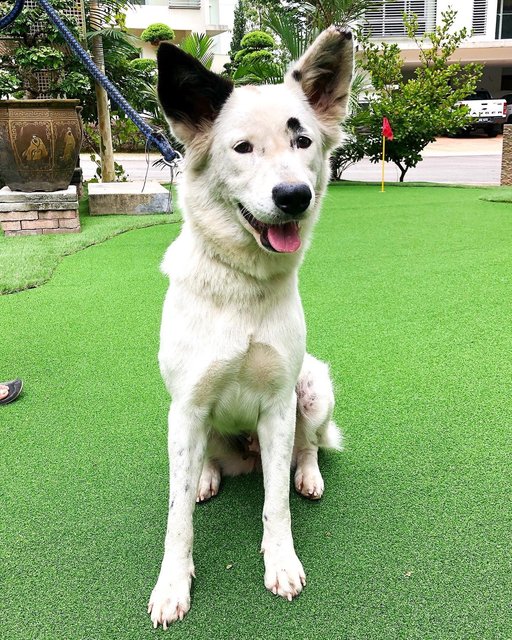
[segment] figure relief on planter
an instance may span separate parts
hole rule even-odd
[[[64,134],[64,148],[62,158],[65,162],[73,159],[75,155],[76,141],[71,129],[69,126]]]
[[[30,124],[18,122],[12,122],[10,127],[11,139],[16,160],[16,163],[20,169],[41,170],[45,170],[51,167],[53,157],[51,139],[51,130],[48,129],[48,123],[36,122]]]
[[[81,108],[77,100],[5,100],[0,103],[0,171],[6,183],[12,190],[31,191],[54,191],[68,188],[74,172],[82,140],[82,125],[80,117]]]
[[[21,154],[22,158],[26,160],[28,163],[32,163],[39,162],[44,159],[48,158],[48,151],[42,139],[38,135],[33,134],[29,145]]]

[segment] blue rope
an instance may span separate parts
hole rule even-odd
[[[94,78],[105,90],[111,99],[117,104],[139,129],[150,143],[155,144],[167,163],[171,163],[179,155],[171,146],[164,134],[155,130],[146,123],[126,100],[115,86],[99,69],[86,51],[82,47],[62,20],[48,0],[38,0],[50,19],[59,31],[71,49]],[[15,6],[9,14],[0,20],[0,29],[4,28],[14,20],[22,10],[25,0],[16,0]]]
[[[23,8],[25,0],[16,0],[15,5],[9,14],[3,18],[0,19],[0,30],[4,29],[7,26],[19,15]]]

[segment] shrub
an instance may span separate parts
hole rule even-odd
[[[149,74],[153,72],[157,69],[156,61],[150,58],[136,58],[129,63],[131,67]]]
[[[240,45],[242,50],[272,49],[276,47],[276,42],[272,36],[262,31],[255,30],[246,34],[242,39]]]
[[[273,51],[276,49],[277,45],[273,37],[267,33],[258,30],[247,33],[242,39],[240,44],[242,48],[235,54],[234,59],[235,64],[251,70],[254,64],[264,63],[265,64],[272,63],[274,59],[274,55]]]
[[[263,49],[247,52],[243,50],[238,52],[235,56],[235,61],[238,62],[243,63],[244,66],[250,66],[254,63],[261,62],[272,62],[273,58],[273,55],[270,51]]]
[[[60,95],[64,95],[68,98],[79,98],[79,96],[82,100],[84,95],[92,96],[94,92],[90,78],[79,72],[75,71],[71,71],[64,76],[57,84],[56,89]]]
[[[37,70],[57,70],[62,69],[65,56],[61,51],[50,46],[28,47],[22,46],[15,50],[15,59],[19,67]]]
[[[158,44],[160,41],[169,40],[174,40],[175,34],[173,30],[165,24],[161,23],[155,23],[148,26],[142,33],[140,37],[143,41],[148,42],[154,45]]]
[[[6,70],[0,69],[0,97],[6,97],[15,93],[21,88],[22,82],[20,78],[16,75]]]

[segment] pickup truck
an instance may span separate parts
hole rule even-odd
[[[506,101],[507,105],[507,119],[506,123],[508,124],[512,124],[512,94],[510,93],[505,95],[501,97]]]
[[[494,137],[503,132],[503,125],[507,119],[507,103],[505,99],[492,99],[491,94],[485,90],[477,90],[475,93],[467,97],[464,101],[460,101],[457,105],[466,105],[471,109],[469,114],[474,120],[464,127],[465,132],[477,130],[483,130],[490,137]]]

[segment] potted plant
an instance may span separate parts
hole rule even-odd
[[[79,100],[55,99],[63,93],[58,84],[66,80],[66,68],[71,56],[59,33],[50,21],[38,3],[28,0],[25,8],[20,15],[1,35],[7,37],[8,45],[0,47],[0,152],[0,174],[10,189],[28,191],[51,191],[67,188],[72,178],[82,141],[82,126],[79,113]],[[83,10],[78,0],[54,0],[52,4],[61,14],[69,28],[77,35],[78,15]],[[7,14],[9,2],[0,1],[0,14]]]

